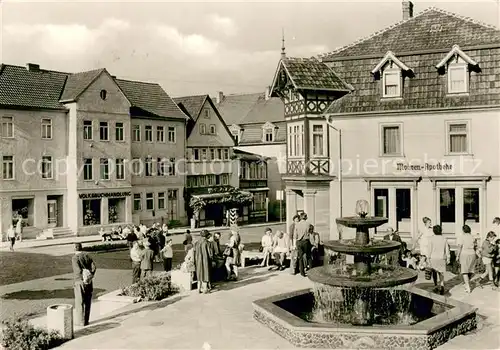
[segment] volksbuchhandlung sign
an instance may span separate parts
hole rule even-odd
[[[79,198],[82,199],[90,199],[108,197],[124,197],[131,196],[131,192],[103,192],[99,193],[85,193],[79,194]]]

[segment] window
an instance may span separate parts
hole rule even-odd
[[[207,149],[203,148],[202,150],[201,148],[201,160],[207,160]]]
[[[158,210],[162,210],[165,209],[165,193],[163,192],[159,192],[158,195],[158,207],[157,205]]]
[[[172,220],[177,220],[178,218],[177,213],[178,195],[178,191],[176,190],[168,190],[168,211],[169,219]]]
[[[140,176],[143,170],[142,167],[142,163],[141,159],[135,158],[137,159],[133,159],[131,163],[132,163],[132,174],[136,176]]]
[[[224,149],[223,152],[223,160],[229,160],[229,149]]]
[[[175,127],[168,127],[168,142],[171,143],[176,143],[176,131]]]
[[[266,200],[266,193],[264,192],[255,192],[253,198],[253,211],[263,211],[265,210]]]
[[[14,170],[14,157],[12,156],[3,156],[2,159],[2,174],[3,174],[2,178],[5,180],[13,180],[15,175]]]
[[[206,179],[205,175],[202,175],[198,177],[198,183],[200,187],[202,187],[206,186]]]
[[[47,118],[45,118],[41,120],[41,135],[42,139],[52,139],[52,120]]]
[[[168,165],[168,175],[171,176],[175,176],[176,174],[176,162],[175,158],[170,158]]]
[[[463,188],[463,205],[464,223],[467,224],[467,222],[480,223],[479,196],[479,188]]]
[[[215,160],[216,158],[216,150],[212,148],[210,150],[210,158],[211,160]]]
[[[141,132],[140,125],[133,125],[132,130],[132,141],[135,142],[140,142],[141,140]]]
[[[210,110],[208,109],[204,109],[204,118],[209,119],[210,119]]]
[[[109,159],[105,158],[101,158],[100,161],[100,179],[103,180],[108,180],[110,179],[109,170]]]
[[[103,90],[100,91],[100,97],[102,100],[106,100],[107,96],[107,91],[103,89]]]
[[[133,210],[136,211],[141,211],[142,207],[141,202],[141,195],[140,193],[136,193],[135,195],[134,193],[133,206]]]
[[[256,165],[255,163],[251,163],[250,166],[250,179],[257,179],[257,172]]]
[[[115,140],[118,141],[124,141],[124,124],[121,122],[117,122],[115,125]]]
[[[84,167],[83,171],[84,175],[84,180],[92,180],[93,178],[93,166],[92,159],[90,158],[85,158],[83,162]]]
[[[193,156],[194,160],[200,160],[200,154],[199,149],[193,149]]]
[[[201,134],[206,134],[206,124],[202,123],[199,125],[200,133]]]
[[[154,194],[152,193],[146,193],[146,210],[154,210]]]
[[[287,143],[288,151],[288,157],[302,157],[304,154],[303,145],[304,127],[302,123],[298,124],[288,125],[288,145]]]
[[[455,188],[440,188],[440,223],[455,223],[456,218],[455,217]]]
[[[153,165],[152,158],[150,157],[146,157],[145,160],[145,177],[146,175],[148,177],[153,176]]]
[[[124,159],[116,159],[116,165],[115,163],[116,171],[116,179],[119,180],[124,180],[125,178],[125,172]]]
[[[221,175],[222,185],[228,185],[229,183],[229,175],[227,174],[223,174]]]
[[[457,93],[468,93],[468,77],[467,66],[464,64],[457,63],[459,64],[450,64],[448,67],[448,93],[452,94]]]
[[[53,164],[51,156],[42,156],[42,170],[42,174],[41,174],[43,179],[52,179],[53,175],[53,168],[52,164]]]
[[[100,122],[100,140],[104,141],[108,141],[109,139],[108,127],[108,123],[106,122]]]
[[[261,162],[263,163],[258,163],[258,175],[260,179],[266,179],[267,177],[267,167],[266,163]]]
[[[157,126],[156,130],[157,142],[165,143],[164,127],[162,126]]]
[[[83,139],[86,140],[92,140],[93,138],[93,130],[92,121],[90,120],[84,120],[83,123]]]
[[[383,76],[383,97],[401,97],[401,74],[400,70],[387,70],[389,71],[384,71]]]
[[[222,149],[217,149],[217,158],[218,160],[222,160]]]
[[[209,127],[209,132],[211,135],[215,135],[216,133],[216,125],[212,124]]]
[[[315,156],[326,156],[326,139],[324,133],[324,125],[322,124],[314,124],[313,123],[311,133],[312,131],[312,155]]]
[[[448,153],[453,154],[466,154],[470,152],[469,145],[468,126],[468,122],[453,122],[447,123],[448,137]]]
[[[213,186],[215,182],[215,176],[213,175],[207,175],[207,182],[208,186]]]
[[[147,142],[151,142],[153,141],[153,137],[152,126],[150,125],[146,125],[145,128],[145,141]]]
[[[86,226],[99,225],[101,222],[101,199],[94,199],[90,200],[82,200],[83,216],[83,225]]]
[[[14,130],[13,121],[13,117],[2,117],[1,120],[1,128],[0,133],[1,131],[1,137],[6,138],[12,138],[14,137],[14,133],[13,128]]]
[[[385,188],[386,189],[382,189],[378,188],[380,189],[374,189],[375,216],[388,218],[389,206],[389,190]]]
[[[238,145],[239,143],[239,131],[233,131],[232,133],[233,137],[235,140],[235,144]]]
[[[381,130],[382,137],[381,148],[381,155],[402,155],[402,142],[401,131],[402,127],[399,125],[382,125]]]
[[[268,129],[264,129],[264,141],[267,142],[273,142],[274,140],[274,129],[272,129],[266,128]]]
[[[166,169],[167,163],[166,165],[167,160],[164,158],[157,158],[157,175],[160,176],[165,176],[167,172],[166,173]]]

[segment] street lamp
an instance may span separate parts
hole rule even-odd
[[[333,125],[333,122],[331,117],[327,115],[325,115],[325,119],[327,123],[333,130],[337,132],[339,136],[338,139],[339,164],[338,170],[339,186],[339,195],[340,213],[340,217],[344,216],[343,215],[343,171],[342,164],[343,166],[342,155],[342,129],[338,128]]]

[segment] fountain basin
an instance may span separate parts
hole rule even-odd
[[[382,264],[371,264],[372,273],[368,275],[353,275],[354,266],[350,265],[345,265],[343,267],[336,265],[327,265],[314,268],[308,272],[308,278],[314,282],[335,287],[364,288],[382,288],[396,286],[412,282],[418,278],[418,272],[414,270],[410,269]]]
[[[476,328],[476,309],[467,304],[413,287],[401,287],[401,289],[420,299],[424,306],[415,309],[425,309],[428,314],[422,321],[409,325],[401,325],[395,324],[389,325],[355,326],[348,324],[335,324],[311,322],[298,315],[306,313],[313,307],[306,300],[314,300],[311,289],[307,289],[281,294],[258,300],[253,303],[255,319],[265,325],[297,347],[309,348],[348,349],[370,348],[375,349],[432,349],[444,343],[455,336],[468,332]]]
[[[383,240],[371,241],[367,244],[361,244],[357,243],[355,239],[344,239],[346,240],[328,241],[324,243],[325,250],[326,249],[332,250],[339,253],[348,254],[360,254],[379,255],[387,253],[401,248],[401,243],[394,241]]]
[[[388,222],[388,218],[380,217],[372,217],[374,216],[364,217],[355,216],[351,217],[344,217],[336,219],[336,223],[340,224],[347,227],[354,228],[358,228],[365,229],[377,227]]]

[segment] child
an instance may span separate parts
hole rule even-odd
[[[486,276],[488,276],[489,282],[493,282],[494,278],[493,271],[493,267],[492,263],[495,256],[496,245],[494,243],[496,235],[493,231],[489,231],[487,235],[485,240],[482,245],[481,251],[481,255],[483,263],[486,269],[484,273],[480,277],[480,283],[486,282]]]
[[[410,250],[406,250],[404,253],[403,261],[405,264],[405,266],[406,268],[417,269],[417,257],[412,254]]]
[[[495,242],[496,248],[495,252],[495,256],[493,260],[494,274],[494,284],[495,288],[499,288],[500,276],[500,238],[497,238]]]
[[[161,254],[162,252],[164,272],[168,272],[172,270],[172,260],[173,256],[172,243],[172,239],[167,239],[164,247],[161,252]]]
[[[142,255],[141,262],[141,279],[143,279],[152,275],[153,265],[154,253],[152,249],[150,247],[150,243],[146,238],[144,241],[144,246],[145,248]]]

